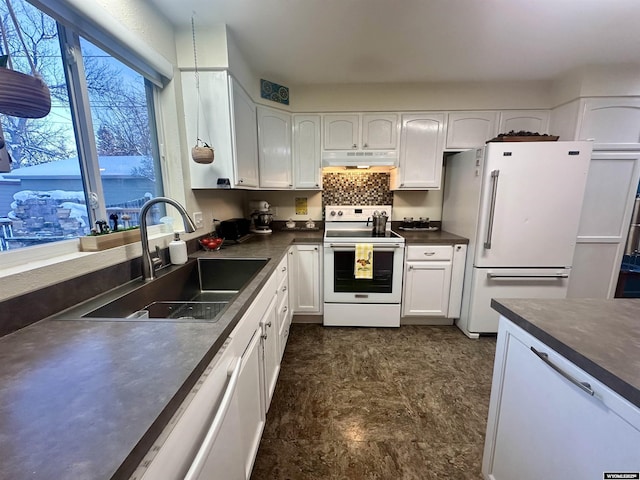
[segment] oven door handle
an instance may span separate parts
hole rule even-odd
[[[374,244],[373,247],[374,250],[382,251],[386,249],[393,249],[402,248],[405,246],[402,244],[388,244]],[[356,248],[356,244],[351,244],[333,243],[328,245],[329,247],[334,249],[338,249],[342,248],[352,250]]]

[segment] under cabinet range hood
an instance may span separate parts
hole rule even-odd
[[[362,167],[366,166],[373,167],[382,166],[389,167],[393,167],[397,165],[397,151],[373,151],[350,150],[346,151],[322,151],[322,167]]]

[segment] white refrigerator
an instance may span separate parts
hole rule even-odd
[[[469,238],[469,243],[465,273],[461,313],[455,324],[469,337],[477,337],[480,333],[497,333],[499,314],[490,307],[491,298],[562,298],[566,297],[592,148],[591,142],[501,142],[488,144],[484,147],[449,156],[446,161],[442,222],[442,229]]]

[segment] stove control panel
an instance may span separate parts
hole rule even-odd
[[[325,206],[325,221],[330,222],[335,222],[339,221],[346,222],[355,222],[362,221],[366,222],[369,218],[373,217],[375,213],[391,217],[392,208],[390,205],[356,206],[334,206]]]

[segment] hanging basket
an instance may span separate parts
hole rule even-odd
[[[191,152],[192,158],[196,163],[205,164],[211,164],[214,160],[214,150],[209,146],[205,142],[204,146],[200,146],[197,144],[192,148]]]
[[[51,107],[51,98],[49,89],[42,79],[39,77],[26,74],[6,68],[0,68],[0,113],[15,117],[28,118],[42,118],[49,114]]]

